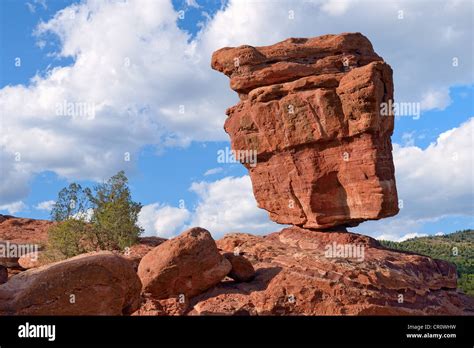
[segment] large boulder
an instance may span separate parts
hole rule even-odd
[[[279,223],[296,225],[314,229],[325,229],[340,225],[355,226],[361,222],[395,215],[399,211],[390,138],[393,131],[394,121],[392,109],[393,93],[392,70],[374,51],[368,39],[358,32],[305,39],[289,39],[270,46],[260,47],[244,46],[218,49],[212,56],[212,67],[230,77],[230,87],[239,94],[240,102],[227,110],[228,117],[224,126],[231,139],[234,156],[244,164],[249,171],[257,204],[268,211],[271,219]]]
[[[257,236],[240,233],[230,234],[217,241],[218,248],[228,252],[238,250],[251,261],[256,270],[256,277],[249,282],[224,281],[206,292],[190,300],[187,313],[193,315],[474,315],[474,299],[456,290],[457,277],[455,266],[447,262],[411,253],[392,250],[382,247],[375,239],[365,236],[341,231],[321,232],[292,227],[266,236]]]
[[[122,254],[125,258],[129,260],[136,271],[138,271],[138,267],[141,260],[146,254],[152,250],[157,246],[163,243],[166,239],[158,237],[151,236],[149,237],[140,237],[137,243],[125,249]]]
[[[104,251],[85,254],[62,261],[25,271],[14,276],[6,283],[0,286],[0,315],[122,315],[130,314],[139,308],[140,301],[141,283],[130,262],[120,256]]]
[[[232,270],[229,261],[220,254],[214,241],[208,231],[202,228],[196,227],[184,232],[179,236],[162,243],[144,256],[141,261],[138,268],[138,274],[143,285],[143,292],[150,295],[157,300],[182,296],[190,298],[199,294],[217,284]]]

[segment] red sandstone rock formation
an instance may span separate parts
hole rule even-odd
[[[54,223],[47,220],[40,220],[27,218],[23,218],[0,214],[0,241],[9,241],[10,243],[23,244],[44,244],[47,240],[47,229]]]
[[[138,243],[130,247],[125,249],[122,254],[125,258],[129,260],[136,271],[138,271],[138,267],[141,260],[145,255],[159,245],[166,241],[166,238],[154,237],[140,237]]]
[[[230,262],[232,267],[230,273],[229,271],[228,277],[238,282],[248,282],[252,280],[255,276],[255,271],[253,266],[251,262],[237,252],[233,251],[235,252],[229,253],[225,253],[223,256]]]
[[[138,309],[140,302],[141,283],[130,262],[123,258],[110,252],[98,252],[81,255],[62,261],[26,271],[14,276],[4,284],[0,286],[0,315],[115,315],[130,314]]]
[[[320,232],[293,227],[265,236],[256,236],[242,233],[230,234],[217,241],[218,247],[226,252],[240,251],[244,257],[251,261],[256,270],[256,277],[250,282],[224,281],[206,292],[192,299],[186,311],[190,315],[376,315],[474,315],[474,298],[456,291],[456,267],[448,262],[410,253],[385,249],[374,239],[366,236],[344,232]],[[339,245],[352,254],[341,255],[337,255]],[[328,251],[337,251],[333,255]]]
[[[179,236],[162,243],[144,256],[139,264],[138,273],[143,285],[143,292],[150,295],[155,299],[165,299],[173,297],[182,296],[189,298],[201,293],[220,282],[231,270],[231,263],[219,253],[215,243],[209,232],[204,229],[196,227],[184,232]]]
[[[363,221],[397,215],[398,208],[390,139],[393,129],[393,117],[380,115],[380,105],[393,99],[392,69],[374,51],[368,39],[359,33],[353,34],[329,35],[307,39],[289,39],[271,46],[261,47],[244,46],[220,49],[213,54],[212,67],[230,77],[230,87],[239,94],[240,102],[227,110],[226,131],[230,136],[233,149],[249,171],[258,205],[270,212],[270,218],[279,223],[296,225],[316,229],[330,228],[338,225],[355,226]],[[248,151],[256,151],[257,164],[246,162]]]

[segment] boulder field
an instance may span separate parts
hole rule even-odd
[[[135,255],[133,259],[123,253],[93,252],[62,261],[29,269],[13,276],[7,281],[5,268],[0,267],[0,279],[6,282],[0,285],[0,315],[319,315],[474,315],[474,299],[458,291],[455,266],[447,262],[411,253],[397,251],[384,248],[373,238],[340,230],[322,232],[296,227],[290,227],[266,236],[259,236],[243,233],[228,234],[214,242],[209,232],[201,228],[193,228],[172,239],[160,243],[141,256]],[[135,267],[138,261],[138,273]]]

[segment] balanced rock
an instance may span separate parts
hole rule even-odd
[[[214,241],[208,231],[199,227],[195,227],[184,232],[179,236],[162,243],[144,256],[139,264],[138,273],[143,285],[143,292],[150,295],[156,300],[182,296],[190,298],[206,290],[220,282],[231,271],[231,263],[220,254]]]
[[[368,39],[359,33],[338,34],[306,39],[289,39],[271,46],[260,47],[244,46],[220,49],[212,55],[212,68],[230,76],[230,87],[239,94],[240,102],[226,111],[228,116],[224,128],[230,136],[234,156],[244,164],[249,171],[257,204],[268,211],[271,219],[279,223],[296,225],[314,229],[324,229],[339,225],[356,226],[361,222],[395,215],[399,211],[390,138],[393,131],[394,120],[391,108],[393,97],[392,69],[374,51]]]
[[[246,282],[250,281],[254,278],[255,274],[255,270],[250,261],[247,260],[244,256],[233,253],[225,253],[224,256],[230,262],[232,267],[230,272],[227,276],[238,282]]]
[[[352,233],[335,231],[331,233],[292,227],[266,236],[258,236],[240,233],[230,234],[216,242],[221,250],[231,252],[237,248],[251,261],[256,270],[255,278],[250,282],[225,281],[204,293],[190,300],[187,315],[474,315],[474,299],[456,290],[457,277],[455,266],[448,262],[411,253],[385,249],[373,238]]]
[[[129,261],[111,252],[104,252],[84,254],[62,261],[31,269],[20,273],[14,276],[6,283],[0,286],[0,315],[115,315],[130,314],[137,310],[140,304],[141,283]]]

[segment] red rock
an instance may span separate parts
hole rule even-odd
[[[390,137],[393,131],[393,117],[380,115],[380,105],[393,99],[392,69],[374,51],[368,39],[358,33],[354,34],[328,35],[307,39],[289,39],[271,46],[261,47],[244,46],[220,49],[213,54],[212,67],[230,77],[231,88],[239,93],[240,102],[226,111],[228,116],[224,127],[231,139],[232,148],[249,171],[258,206],[269,211],[271,219],[279,223],[296,225],[314,229],[325,229],[340,225],[355,226],[361,222],[395,215],[398,211],[398,201],[395,182]],[[258,161],[252,163],[254,153]]]
[[[172,298],[157,300],[151,297],[144,297],[140,307],[137,311],[132,314],[134,316],[180,316],[185,314],[187,310],[188,306],[188,301],[186,301],[184,297],[180,298]]]
[[[369,237],[347,232],[321,232],[292,227],[263,237],[240,233],[227,235],[216,243],[220,249],[231,252],[238,248],[252,263],[256,270],[255,279],[248,283],[224,282],[191,299],[186,314],[193,315],[474,315],[474,299],[457,291],[455,266],[447,262],[415,254],[385,249],[375,240]],[[363,247],[363,257],[340,257],[332,258],[326,252],[335,242],[337,246]],[[402,294],[403,303],[399,303]]]
[[[6,267],[2,266],[0,266],[0,284],[7,282],[8,278],[8,271]]]
[[[231,265],[218,251],[215,242],[208,231],[199,227],[195,227],[184,232],[179,236],[162,243],[144,256],[141,261],[138,268],[138,274],[143,285],[143,292],[150,295],[157,300],[182,296],[190,298],[206,290],[220,282],[230,271]]]
[[[12,243],[23,244],[37,244],[41,245],[47,242],[49,227],[55,223],[47,220],[41,220],[25,218],[21,218],[8,215],[4,215],[0,214],[0,241],[8,241]]]
[[[0,243],[2,246],[0,250],[4,250],[4,246],[8,243],[11,245],[18,245],[22,246],[19,250],[28,245],[36,248],[40,251],[47,240],[47,234],[48,228],[54,223],[46,220],[40,220],[25,218],[21,218],[8,215],[4,215],[0,214]],[[0,264],[10,269],[22,268],[21,267],[18,262],[21,255],[13,257],[5,257],[0,251]]]
[[[80,255],[69,259],[22,272],[14,276],[6,283],[0,286],[0,315],[115,315],[130,314],[138,309],[140,302],[141,283],[129,262],[123,258],[112,253],[103,251]]]
[[[33,253],[29,253],[21,256],[18,260],[18,263],[21,268],[25,269],[29,269],[38,267],[49,263],[41,257],[41,252],[34,253],[33,251]]]
[[[238,282],[246,282],[250,281],[254,278],[255,274],[254,268],[250,262],[244,257],[240,255],[233,253],[225,253],[223,256],[230,262],[232,267],[231,270],[227,276]]]
[[[140,237],[137,244],[133,245],[130,247],[125,249],[122,254],[125,258],[131,261],[132,265],[136,271],[138,271],[138,267],[141,260],[145,255],[157,246],[166,241],[166,239],[158,237]]]

